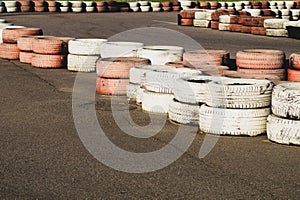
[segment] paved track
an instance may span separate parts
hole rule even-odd
[[[79,138],[74,125],[72,113],[72,90],[76,73],[68,72],[64,69],[56,70],[41,70],[18,62],[1,60],[0,75],[0,84],[1,88],[0,99],[1,106],[0,125],[1,129],[0,150],[0,199],[30,199],[34,198],[53,199],[95,199],[105,198],[114,199],[119,198],[134,199],[141,198],[178,199],[223,198],[246,199],[260,198],[275,199],[299,199],[300,193],[299,147],[278,145],[267,141],[266,136],[252,137],[221,137],[212,151],[203,159],[198,158],[199,150],[205,135],[198,134],[188,151],[173,164],[161,170],[144,174],[130,174],[116,171],[98,162],[85,148]],[[46,35],[107,38],[115,34],[132,28],[152,26],[163,27],[177,30],[190,36],[200,43],[205,48],[216,48],[229,50],[232,55],[238,50],[249,48],[270,48],[283,50],[288,54],[298,51],[300,47],[300,41],[286,38],[273,38],[215,31],[198,29],[191,27],[179,27],[173,24],[176,20],[176,13],[140,13],[70,14],[6,14],[1,16],[16,24],[34,27],[41,27]],[[162,132],[149,139],[138,139],[124,135],[113,121],[110,104],[110,98],[98,96],[96,107],[99,121],[108,136],[115,144],[127,150],[138,152],[148,152],[161,148],[173,138],[177,131],[177,126],[167,122]],[[132,105],[131,115],[137,123],[146,125],[150,118],[137,107]]]

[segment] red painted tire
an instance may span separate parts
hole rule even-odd
[[[55,1],[47,1],[48,7],[57,7],[57,2]]]
[[[183,54],[183,64],[191,68],[201,68],[202,65],[208,65],[208,64],[212,65],[216,65],[218,66],[223,64],[227,64],[229,59],[229,52],[222,50],[196,50],[194,51],[188,51]]]
[[[172,9],[174,11],[180,11],[181,9],[181,7],[179,6],[174,6],[173,4]]]
[[[244,33],[249,33],[250,35],[251,31],[251,26],[242,26],[241,28],[241,32]]]
[[[46,11],[45,7],[34,7],[34,11],[37,12],[45,12]]]
[[[181,10],[180,12],[180,16],[185,19],[194,19],[195,14],[196,10]]]
[[[97,7],[97,12],[107,12],[108,10],[107,6],[97,6],[96,9]]]
[[[287,72],[287,80],[290,81],[295,81],[299,82],[300,80],[300,70],[294,69],[288,69]]]
[[[238,68],[238,70],[236,71],[243,73],[248,74],[263,75],[261,74],[267,75],[271,75],[279,77],[281,80],[285,80],[286,76],[286,70],[284,69],[248,69]]]
[[[48,7],[48,11],[51,12],[57,12],[57,7],[50,6],[52,7]]]
[[[289,60],[290,66],[296,69],[300,69],[300,52],[296,52],[298,53],[294,53],[290,55]]]
[[[39,54],[33,53],[32,57],[32,61],[31,62],[32,66],[40,68],[61,68],[66,66],[66,55],[49,55]]]
[[[165,1],[167,2],[161,2],[162,7],[168,7],[172,6],[171,2]]]
[[[164,12],[168,12],[172,10],[172,7],[162,7],[162,9]]]
[[[230,24],[229,27],[229,31],[232,32],[241,32],[242,25],[238,24]]]
[[[97,75],[100,77],[111,78],[129,78],[129,73],[130,69],[137,66],[141,66],[150,64],[150,60],[145,58],[129,57],[122,57],[118,58],[102,58],[97,61],[96,64]]]
[[[16,1],[19,2],[20,6],[30,6],[31,4],[31,0],[20,0]]]
[[[6,43],[17,43],[17,39],[22,36],[31,36],[42,35],[43,33],[41,29],[39,28],[5,28],[7,29],[3,29],[2,36],[3,42]]]
[[[189,19],[183,18],[181,20],[181,26],[193,26],[193,19]]]
[[[126,87],[128,83],[129,85],[129,79],[112,79],[102,78],[98,77],[96,84],[96,90],[99,94],[106,95],[126,95]]]
[[[21,51],[19,55],[20,62],[22,63],[26,63],[31,64],[32,60],[32,58],[33,52],[23,52]]]
[[[30,6],[21,6],[20,8],[21,12],[28,12],[32,11],[32,7]]]
[[[263,27],[251,27],[251,34],[256,35],[266,35],[266,29]]]
[[[22,36],[18,38],[17,42],[18,48],[22,51],[31,51],[33,50],[32,45],[33,41],[35,40],[36,36]]]
[[[217,21],[211,21],[211,29],[215,29],[218,30],[219,26],[219,22]]]
[[[107,6],[108,5],[107,2],[103,1],[98,1],[97,0],[96,5],[100,7]]]
[[[209,3],[207,2],[199,2],[199,7],[202,9],[208,9],[209,5]]]
[[[252,18],[254,17],[248,16],[244,16],[240,18],[240,24],[242,24],[244,26],[252,26]]]
[[[237,52],[236,57],[236,64],[239,68],[254,69],[277,69],[282,68],[284,64],[285,56],[284,52],[279,50],[259,49],[248,49],[250,50],[239,51]]]
[[[35,7],[44,7],[45,5],[45,1],[43,0],[32,0],[34,4]]]
[[[20,52],[17,46],[17,44],[13,44],[4,43],[0,44],[0,58],[4,59],[8,59],[13,60],[19,59],[19,54]]]
[[[67,43],[60,39],[55,37],[51,37],[53,38],[36,38],[33,42],[32,48],[35,53],[44,54],[49,54],[53,55],[62,54],[67,54]]]

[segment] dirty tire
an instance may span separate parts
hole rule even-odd
[[[22,63],[26,63],[31,64],[32,60],[33,52],[23,52],[21,51],[19,55],[20,62]]]
[[[0,46],[0,58],[5,59],[14,60],[19,59],[19,54],[20,52],[17,46],[17,44],[1,43]]]
[[[148,112],[155,113],[167,114],[167,113],[169,109],[169,105],[173,98],[173,94],[159,93],[143,90],[142,97],[142,108],[143,110]]]
[[[38,54],[34,53],[32,56],[32,60],[31,62],[32,66],[40,68],[62,68],[66,66],[66,55],[50,55]]]
[[[67,49],[67,43],[65,42],[61,39],[57,37],[45,37],[47,38],[42,37],[41,38],[37,38],[33,41],[32,48],[35,53],[42,54],[56,55],[59,54],[67,54],[68,50]]]
[[[101,77],[98,77],[97,80],[96,86],[96,90],[99,94],[106,95],[126,95],[126,88],[129,83],[129,79],[109,79]]]

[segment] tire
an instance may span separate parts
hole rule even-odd
[[[266,29],[263,27],[251,27],[251,34],[256,35],[266,35]]]
[[[64,13],[69,12],[70,8],[68,7],[62,6],[61,8],[60,6],[60,11]]]
[[[294,69],[288,69],[287,72],[288,81],[294,81],[299,82],[300,80],[300,70]]]
[[[208,92],[205,101],[208,106],[219,108],[236,108],[240,109],[245,108],[260,108],[269,107],[271,104],[271,94],[273,85],[270,81],[266,80],[242,79],[221,79],[216,81],[210,82],[207,84],[208,88]]]
[[[194,19],[193,21],[193,25],[196,27],[205,28],[209,28],[210,26],[210,21],[206,20],[202,20]]]
[[[28,12],[32,11],[32,7],[30,6],[21,6],[20,8],[21,12]]]
[[[141,13],[142,12],[149,12],[151,9],[151,7],[149,6],[140,6]]]
[[[229,31],[232,32],[241,32],[242,25],[238,24],[230,24],[229,27]]]
[[[35,36],[22,36],[18,38],[17,42],[18,48],[22,51],[31,51],[33,50],[32,45],[33,42],[35,38]]]
[[[259,49],[250,49],[248,50],[238,51],[236,55],[236,64],[239,68],[252,69],[278,69],[282,68],[284,64],[285,56],[284,52],[279,50]]]
[[[219,27],[219,22],[217,21],[211,21],[211,29],[218,29]]]
[[[94,72],[96,69],[96,61],[98,60],[99,56],[90,56],[78,55],[68,54],[67,58],[67,62],[68,70],[70,71],[87,72]]]
[[[211,64],[212,65],[217,65],[228,64],[229,56],[229,52],[222,50],[197,50],[193,51],[186,51],[183,55],[183,61],[184,65],[185,65],[192,68],[200,69],[205,65]]]
[[[187,19],[194,19],[195,18],[195,14],[196,10],[181,10],[180,13],[179,13],[182,18]]]
[[[47,1],[48,7],[57,7],[57,2],[55,1]]]
[[[300,118],[300,103],[299,105],[300,97],[300,83],[287,83],[283,84],[280,84],[275,86],[273,90],[272,97],[272,111],[274,115],[285,118],[299,120]]]
[[[122,57],[120,58],[103,58],[99,59],[96,63],[97,74],[99,77],[112,78],[129,78],[129,72],[131,68],[138,66],[143,66],[151,63],[150,62],[149,60],[144,58],[126,57]]]
[[[266,34],[267,36],[282,37],[287,37],[288,35],[288,34],[287,30],[283,29],[266,29]]]
[[[200,76],[183,77],[175,80],[174,87],[174,98],[179,101],[184,103],[193,104],[200,104],[205,103],[206,98],[206,94],[208,91],[207,87],[207,83],[213,81],[220,79],[225,79],[227,79],[223,77],[221,78],[220,77],[208,76],[198,75]]]
[[[144,45],[143,43],[133,42],[105,42],[107,43],[103,43],[100,53],[102,58],[115,57],[137,57],[137,51],[138,49],[143,47]]]
[[[69,3],[71,3],[72,8],[82,8],[82,2],[80,1],[69,1]]]
[[[173,46],[145,46],[142,48],[138,49],[138,51],[137,52],[139,57],[141,57],[146,58],[150,60],[152,65],[163,65],[168,62],[178,62],[182,61],[182,56],[184,51],[183,47]]]
[[[2,33],[2,39],[4,43],[13,43],[13,44],[17,43],[17,39],[22,36],[31,36],[42,35],[43,33],[41,29],[39,28],[5,28]]]
[[[68,45],[69,51],[70,54],[81,55],[100,55],[101,51],[102,44],[108,41],[105,39],[73,39],[75,40],[70,40]]]
[[[276,76],[280,78],[280,80],[285,80],[286,76],[286,70],[284,69],[248,69],[238,68],[238,70],[236,71],[243,73],[250,75],[250,74],[257,75],[263,75],[261,74],[267,75],[271,75]]]
[[[219,25],[218,29],[221,31],[229,31],[229,24],[219,23]]]
[[[141,5],[139,6],[148,6],[149,4],[149,2],[147,1],[139,1],[137,2]]]
[[[66,55],[50,55],[38,54],[34,53],[32,56],[32,58],[31,65],[35,67],[42,68],[62,68],[66,66]]]
[[[241,33],[246,33],[251,34],[251,28],[253,27],[249,26],[244,26],[244,24],[241,28]]]
[[[48,11],[51,12],[57,12],[57,10],[58,12],[57,7],[48,7]]]
[[[193,26],[193,19],[183,18],[182,18],[180,22],[180,25],[183,26]]]
[[[95,10],[95,7],[91,6],[92,7],[88,7],[84,8],[86,9],[86,12],[90,13],[95,12],[96,8]]]
[[[144,66],[140,66],[132,68],[131,68],[129,73],[130,75],[130,82],[135,84],[139,84],[141,85],[145,80],[145,73],[149,71],[156,70],[162,71],[163,70],[167,70],[171,67],[160,65],[146,65]]]
[[[196,11],[194,14],[194,19],[199,20],[206,20],[207,13],[203,11]]]
[[[180,68],[185,68],[185,64],[184,66],[183,62],[168,62],[164,65],[171,67]]]
[[[255,136],[266,132],[266,126],[267,118],[270,113],[270,108],[250,109],[231,109],[215,108],[207,106],[205,104],[200,107],[199,118],[199,126],[200,130],[206,133],[214,134],[219,135],[242,135]]]
[[[142,97],[142,108],[143,110],[148,112],[155,113],[167,114],[169,109],[169,105],[173,98],[173,94],[158,93],[152,92],[145,90],[143,90]]]
[[[284,29],[284,23],[288,22],[290,20],[282,19],[266,19],[264,22],[264,27],[267,29]]]
[[[96,86],[96,90],[99,94],[104,95],[126,95],[126,87],[129,83],[129,79],[109,79],[101,77],[102,78],[98,77],[97,80]]]
[[[72,7],[72,12],[74,13],[78,13],[82,12],[83,9],[80,7]]]
[[[68,52],[67,45],[68,44],[61,39],[56,37],[40,37],[42,38],[37,38],[33,41],[32,48],[33,48],[33,52],[40,54],[50,54],[48,55],[67,54]]]
[[[8,7],[17,7],[17,1],[4,1],[5,6]]]
[[[130,99],[128,100],[136,101],[137,99],[137,95],[139,94],[137,94],[140,88],[140,84],[128,83],[126,87],[126,96]]]
[[[238,16],[234,15],[221,15],[219,18],[219,22],[225,24],[237,24],[239,19]]]
[[[224,73],[223,75],[227,77],[236,78],[253,79],[265,79],[270,81],[274,83],[274,82],[278,82],[282,80],[283,79],[275,75],[266,74],[258,73],[243,73],[238,71],[234,71],[228,70],[229,71],[224,71]]]
[[[0,46],[0,58],[4,59],[15,60],[19,59],[19,54],[20,52],[17,46],[17,44],[1,43]]]
[[[296,120],[284,119],[277,117],[274,115],[270,115],[267,120],[267,135],[268,139],[274,142],[282,144],[287,144],[300,145],[300,121]]]
[[[298,52],[296,53],[292,53],[289,58],[289,60],[290,66],[296,69],[300,69],[300,53]]]
[[[32,60],[33,53],[31,52],[23,52],[21,51],[19,55],[20,62],[23,63],[31,64]]]

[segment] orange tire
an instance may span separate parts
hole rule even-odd
[[[57,2],[55,1],[47,1],[48,7],[57,7]]]
[[[168,7],[163,7],[165,6],[161,7],[163,11],[168,12],[172,10],[172,7],[166,6]]]
[[[218,29],[219,27],[219,22],[217,21],[211,21],[211,29]]]
[[[241,32],[241,29],[242,25],[238,24],[230,24],[229,27],[229,31],[232,32]]]
[[[300,80],[300,70],[294,69],[290,69],[290,67],[287,71],[287,80],[290,81],[295,81],[299,82]]]
[[[31,36],[42,35],[43,33],[41,29],[39,28],[5,28],[7,29],[3,29],[2,36],[3,42],[6,43],[17,43],[17,39],[22,36]]]
[[[266,35],[266,29],[263,27],[251,27],[251,34],[256,35]]]
[[[286,70],[284,69],[246,69],[238,68],[238,70],[236,71],[250,75],[251,74],[253,75],[254,74],[258,76],[259,75],[271,75],[279,77],[281,80],[285,80],[286,76]]]
[[[13,60],[19,59],[19,54],[20,52],[17,46],[17,44],[13,44],[4,43],[0,44],[0,58],[4,59],[8,59]]]
[[[106,95],[126,95],[126,87],[128,83],[129,85],[129,79],[114,79],[100,78],[100,76],[97,80],[96,86],[96,90],[99,94]]]
[[[181,9],[181,7],[179,6],[174,6],[173,4],[172,9],[174,11],[180,11]]]
[[[33,0],[34,6],[37,7],[44,7],[45,5],[45,4],[44,0]]]
[[[168,7],[172,6],[171,2],[165,1],[167,2],[161,2],[162,7]]]
[[[17,42],[18,48],[22,51],[30,51],[34,50],[32,48],[32,44],[35,38],[35,36],[22,36],[18,38]]]
[[[300,69],[300,52],[295,53],[291,54],[289,58],[290,66],[296,69]]]
[[[66,66],[66,55],[53,55],[39,54],[33,53],[32,57],[32,61],[31,62],[32,66],[40,68],[61,68]]]
[[[45,7],[34,7],[34,11],[37,12],[45,12],[46,11]]]
[[[48,11],[51,12],[57,12],[57,7],[54,7],[50,6],[52,7],[48,7]]]
[[[198,68],[202,66],[200,65],[206,64],[217,65],[228,64],[229,56],[229,52],[222,50],[196,50],[194,51],[188,51],[183,54],[183,64],[189,67],[194,68]]]
[[[36,38],[33,42],[32,48],[35,53],[44,54],[56,55],[59,54],[67,54],[67,43],[60,39],[61,38],[54,37],[50,37],[48,38]]]
[[[33,52],[22,52],[21,50],[19,57],[21,63],[26,63],[31,64],[32,60],[32,58]]]
[[[21,7],[24,6],[30,6],[31,4],[31,0],[18,0],[17,3],[18,1]]]
[[[186,66],[182,63],[184,62],[168,62],[164,65],[176,68],[183,68]]]
[[[249,26],[242,26],[241,28],[241,32],[244,33],[251,33],[251,28],[253,27]]]
[[[137,66],[141,66],[145,65],[150,64],[150,60],[145,58],[129,57],[122,57],[118,58],[105,58],[99,59],[96,63],[96,68],[97,74],[99,77],[112,78],[129,78],[129,73],[130,69]]]
[[[181,26],[193,26],[193,19],[182,18],[181,21]]]
[[[196,10],[181,10],[180,12],[180,16],[185,19],[194,19]]]
[[[32,7],[30,6],[22,6],[20,8],[22,13],[23,12],[28,12],[32,11]]]

